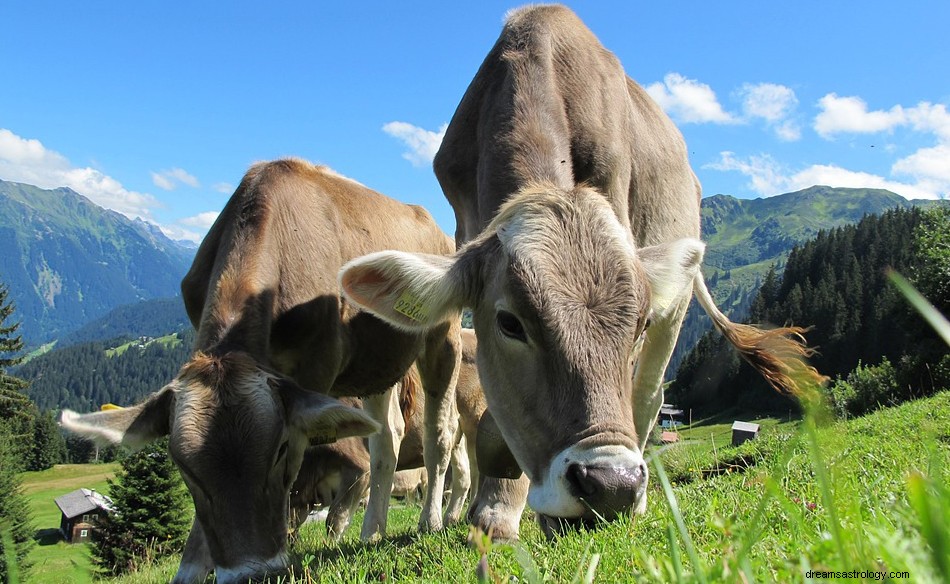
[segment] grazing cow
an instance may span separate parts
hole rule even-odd
[[[369,486],[370,456],[363,440],[358,438],[347,438],[331,444],[313,446],[307,449],[301,468],[291,492],[291,524],[300,524],[315,505],[329,506],[326,522],[329,535],[334,539],[339,539]],[[444,514],[444,524],[449,525],[458,521],[471,486],[478,484],[477,467],[474,460],[476,433],[479,421],[487,408],[475,364],[477,345],[475,334],[469,329],[463,329],[460,334],[462,358],[456,389],[456,402],[459,415],[459,430],[451,461],[452,478],[451,495]],[[411,491],[421,484],[425,488],[427,477],[414,472],[423,465],[423,425],[419,404],[406,407],[406,390],[417,386],[413,367],[400,385],[400,409],[404,412],[405,436],[401,443],[393,486],[393,496],[400,495],[399,481],[403,481],[402,491]],[[358,405],[345,398],[341,399],[349,405]]]
[[[695,295],[716,326],[775,387],[793,393],[822,378],[803,361],[809,353],[797,327],[766,331],[730,322],[713,303],[701,276],[700,185],[689,165],[684,140],[672,122],[568,8],[554,5],[525,7],[510,13],[500,36],[467,89],[449,125],[434,162],[435,173],[456,214],[458,251],[452,259],[393,252],[378,253],[348,263],[340,279],[347,297],[404,330],[419,330],[438,323],[464,306],[472,307],[474,327],[479,339],[478,366],[491,420],[503,439],[491,456],[484,456],[480,429],[477,459],[483,471],[507,446],[530,481],[527,500],[546,528],[645,509],[647,472],[643,451],[662,401],[662,379],[691,296]],[[524,484],[507,483],[481,494],[471,517],[500,537],[516,537],[517,521],[510,516],[523,510]],[[394,308],[399,299],[411,299],[420,314],[408,317]],[[511,477],[508,463],[494,470],[495,477]]]
[[[82,415],[65,411],[62,424],[73,431],[134,446],[168,434],[170,451],[195,502],[196,518],[175,582],[200,581],[213,569],[219,582],[237,582],[286,568],[287,500],[307,444],[372,433],[383,421],[385,429],[369,438],[373,456],[371,502],[362,536],[375,537],[383,532],[400,432],[391,422],[402,417],[390,413],[391,388],[416,361],[427,392],[425,456],[429,482],[441,490],[456,429],[454,390],[459,361],[458,323],[446,323],[423,333],[398,330],[342,299],[336,275],[346,260],[374,251],[393,248],[431,254],[452,253],[452,244],[425,210],[392,200],[330,170],[297,160],[283,160],[253,165],[203,241],[181,287],[189,317],[197,329],[196,354],[170,384],[134,408]],[[441,496],[427,499],[419,527],[436,529],[441,525]],[[363,396],[366,413],[346,406],[328,396]]]

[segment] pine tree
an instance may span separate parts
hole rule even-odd
[[[37,415],[34,423],[31,455],[27,462],[27,470],[36,471],[48,469],[54,465],[66,462],[67,458],[65,439],[52,412],[48,411]]]
[[[6,425],[0,420],[0,582],[7,582],[11,580],[10,575],[17,574],[21,580],[29,568],[27,556],[33,544],[33,528],[29,511],[29,506],[20,488],[18,473],[20,462],[17,458],[19,452],[13,446],[14,440]],[[17,565],[7,565],[12,559]]]
[[[35,407],[24,391],[28,384],[23,379],[7,374],[7,369],[22,362],[23,358],[17,354],[23,349],[22,337],[15,334],[19,326],[19,322],[10,324],[6,321],[12,316],[15,310],[14,304],[7,300],[8,288],[0,283],[0,419],[6,422],[8,431],[13,437],[12,445],[14,461],[20,469],[24,468],[29,454],[29,446],[32,436]]]
[[[187,535],[193,515],[188,494],[167,449],[167,439],[150,445],[124,459],[115,480],[109,480],[109,492],[115,509],[100,524],[99,535],[92,548],[93,561],[103,573],[117,575],[132,571],[152,559],[180,551]]]

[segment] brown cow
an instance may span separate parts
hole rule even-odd
[[[369,486],[370,456],[362,438],[347,438],[331,444],[313,446],[307,449],[301,469],[291,490],[291,524],[298,523],[306,518],[312,507],[319,504],[329,507],[326,522],[330,538],[339,539]],[[449,525],[458,521],[471,485],[478,485],[478,470],[474,459],[476,434],[479,421],[487,407],[476,368],[477,340],[471,329],[462,329],[461,334],[462,359],[456,389],[456,403],[459,415],[459,430],[451,461],[452,478],[451,495],[444,514],[444,524]],[[401,409],[405,412],[405,435],[400,447],[392,495],[397,496],[397,480],[406,480],[405,491],[427,482],[426,476],[414,480],[411,471],[423,465],[423,422],[418,403],[406,407],[405,385],[415,386],[414,367],[400,384]],[[345,404],[359,406],[348,398],[342,398]]]
[[[371,481],[373,500],[363,527],[363,537],[376,537],[383,533],[400,430],[391,426],[390,389],[416,360],[428,397],[425,414],[428,479],[440,496],[428,497],[419,527],[437,529],[441,524],[441,490],[456,429],[454,391],[459,361],[458,323],[447,323],[423,333],[401,331],[348,304],[339,294],[337,274],[344,262],[375,250],[396,249],[432,254],[451,253],[452,245],[425,210],[392,200],[330,170],[293,159],[253,165],[202,243],[182,286],[184,304],[197,331],[196,354],[169,385],[132,409],[81,415],[65,411],[62,424],[73,431],[135,446],[169,433],[171,453],[196,503],[196,518],[175,582],[199,581],[214,568],[219,582],[237,582],[286,567],[287,498],[308,442],[369,434],[380,427],[371,418],[384,422],[384,430],[369,439],[374,458]],[[368,415],[320,394],[363,396]]]
[[[341,279],[347,297],[407,331],[437,324],[463,306],[470,306],[479,343],[478,366],[491,417],[530,483],[528,502],[548,528],[563,519],[573,523],[645,509],[647,470],[642,453],[662,402],[662,379],[691,295],[695,295],[720,331],[777,387],[793,392],[821,377],[802,360],[809,354],[796,327],[765,332],[729,321],[713,304],[699,270],[705,246],[699,240],[700,185],[689,165],[684,140],[672,122],[568,8],[555,6],[530,6],[510,13],[500,36],[479,69],[452,118],[434,163],[435,173],[456,214],[458,252],[453,259],[394,252],[374,254],[347,264]],[[505,483],[482,493],[470,516],[500,537],[515,537],[523,487]],[[420,308],[411,318],[393,308],[400,298]],[[505,457],[485,457],[479,440],[479,465]],[[511,476],[501,467],[496,475]]]

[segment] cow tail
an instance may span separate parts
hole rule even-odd
[[[410,419],[415,411],[418,393],[421,388],[421,380],[419,376],[418,370],[414,364],[404,375],[400,383],[399,403],[404,422],[408,425]]]
[[[782,327],[768,330],[745,324],[731,322],[716,306],[700,273],[694,280],[694,293],[699,303],[712,320],[715,326],[738,351],[743,358],[764,377],[771,387],[780,393],[792,395],[800,399],[808,399],[814,396],[816,389],[828,381],[828,377],[821,374],[807,362],[817,351],[807,346],[804,335],[809,329],[796,326]]]

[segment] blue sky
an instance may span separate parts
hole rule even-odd
[[[504,13],[518,2],[360,2],[56,2],[35,0],[0,4],[0,178],[47,187],[70,186],[101,205],[155,222],[174,238],[200,239],[251,162],[293,155],[324,164],[390,196],[429,208],[447,233],[454,233],[454,218],[431,171],[431,158],[464,90],[499,33]],[[706,195],[724,193],[745,198],[770,196],[817,184],[889,188],[909,198],[947,197],[950,187],[950,44],[946,40],[950,1],[797,2],[580,2],[568,3],[623,64],[628,74],[647,89],[681,128]]]

